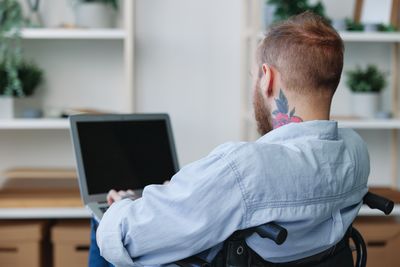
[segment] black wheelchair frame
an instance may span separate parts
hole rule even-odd
[[[237,231],[230,236],[224,243],[222,251],[217,258],[210,263],[195,256],[175,262],[176,265],[182,267],[249,267],[256,266],[250,262],[249,249],[246,244],[245,239],[256,232],[261,237],[271,239],[278,245],[284,244],[288,234],[287,230],[273,222],[270,222],[256,227]],[[367,250],[365,242],[361,234],[353,227],[351,225],[346,234],[352,241],[354,248],[351,249],[356,252],[355,267],[366,267],[367,257]],[[363,201],[370,209],[377,209],[381,211],[386,215],[389,215],[392,211],[394,207],[394,202],[379,195],[369,192],[363,197]],[[268,264],[263,265],[256,265],[258,266],[272,266]],[[299,266],[297,265],[284,265],[285,266]]]

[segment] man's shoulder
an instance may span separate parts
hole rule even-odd
[[[343,138],[355,140],[361,142],[363,142],[363,140],[359,133],[354,130],[350,128],[338,128],[338,132],[339,138]]]
[[[364,155],[362,154],[368,155],[368,151],[366,142],[363,139],[357,132],[352,129],[346,128],[339,128],[338,132],[339,134],[338,136],[340,140],[344,140],[343,141],[346,145],[346,146],[349,150],[353,150],[358,153],[362,155]]]
[[[354,130],[350,128],[338,128],[338,130],[339,138],[346,139],[351,139],[355,140],[362,141],[362,139],[360,135]]]
[[[247,142],[243,141],[241,142],[230,142],[224,143],[216,147],[210,154],[211,155],[219,155],[220,157],[233,159],[237,157],[242,157],[245,155],[249,155],[253,154],[256,149],[257,151],[257,146],[256,142]]]
[[[370,159],[367,144],[363,139],[355,130],[349,129],[339,128],[339,138],[344,142],[348,152],[352,154],[352,158],[360,176],[363,177],[363,180],[367,181],[370,171]]]

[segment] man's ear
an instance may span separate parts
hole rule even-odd
[[[261,92],[265,97],[269,97],[273,96],[273,88],[274,76],[274,72],[271,67],[265,64],[263,64],[262,67],[263,76],[261,80],[261,88],[262,92]]]

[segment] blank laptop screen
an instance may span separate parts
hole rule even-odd
[[[90,122],[78,122],[77,126],[85,175],[89,194],[99,194],[108,192],[111,189],[121,190],[132,189],[141,189],[150,184],[161,184],[165,181],[170,179],[175,173],[175,167],[167,127],[166,121],[162,120],[151,120],[147,121],[112,121]]]

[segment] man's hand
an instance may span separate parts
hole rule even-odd
[[[121,200],[122,199],[129,198],[133,200],[138,199],[139,197],[134,191],[129,189],[128,191],[121,190],[117,192],[117,191],[113,189],[111,190],[110,190],[107,196],[107,201],[108,205],[110,205],[117,201]]]
[[[126,198],[129,198],[133,200],[140,198],[140,196],[132,190],[130,189],[126,190],[121,190],[117,192],[117,191],[113,189],[109,191],[109,192],[107,195],[107,201],[108,205],[114,204],[113,203]],[[162,184],[167,185],[168,185],[170,181],[168,180],[167,180]]]

